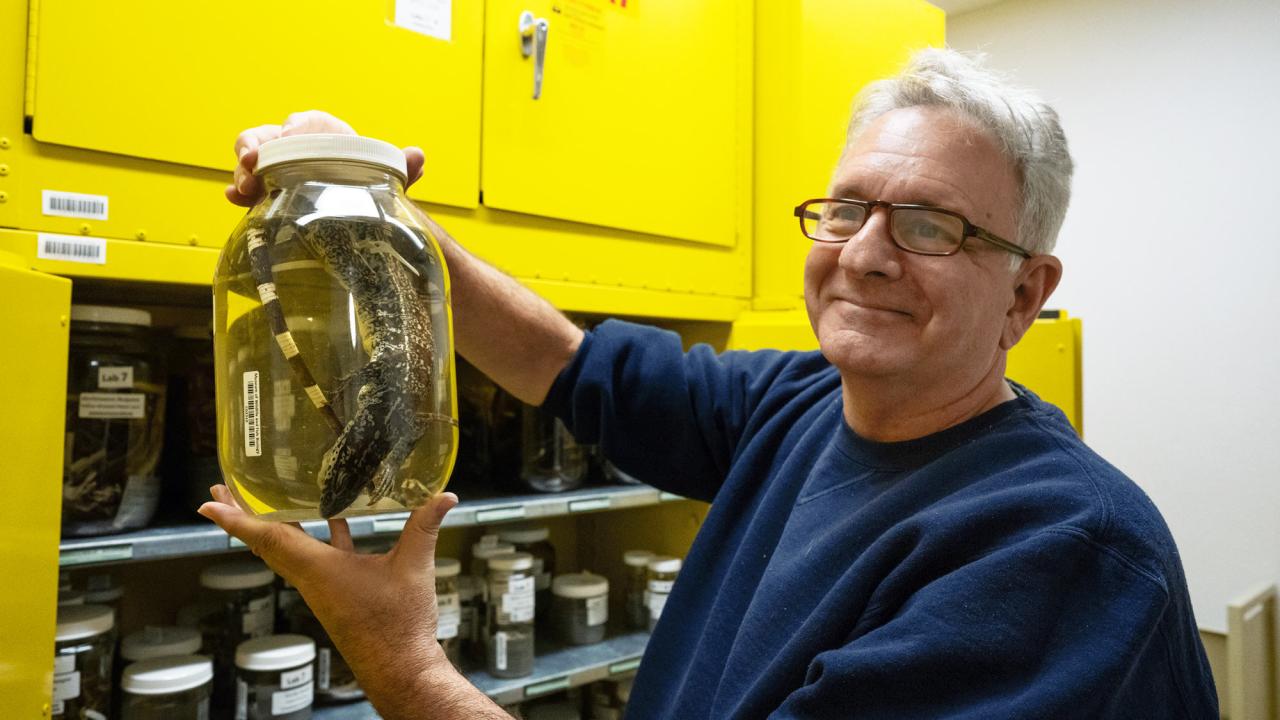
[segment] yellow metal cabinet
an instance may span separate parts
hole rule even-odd
[[[801,307],[803,263],[809,244],[800,233],[791,209],[805,199],[824,195],[842,149],[853,98],[869,82],[895,73],[915,49],[944,44],[944,13],[922,0],[778,0],[756,3],[754,190],[754,307],[763,310]]]
[[[4,399],[7,410],[0,414],[0,447],[4,448],[4,467],[0,474],[0,555],[9,585],[0,596],[0,718],[37,718],[48,715],[53,665],[53,645],[56,611],[64,416],[71,285],[69,281],[29,270],[20,257],[0,251],[0,331],[8,341],[0,359],[0,378],[4,378]]]
[[[747,199],[741,167],[750,138],[751,54],[751,4],[734,0],[664,1],[638,0],[488,0],[486,16],[483,191],[486,206],[696,242],[730,246],[742,235],[738,212]],[[520,17],[529,10],[525,25],[532,37],[522,38]]]
[[[32,118],[32,136],[42,142],[213,169],[231,166],[230,143],[242,128],[281,121],[290,112],[320,107],[344,118],[362,133],[400,144],[422,144],[431,170],[410,194],[424,200],[472,208],[478,200],[482,4],[479,0],[443,3],[444,13],[413,13],[416,7],[435,3],[294,0],[262,3],[73,2],[46,0],[33,4],[32,49],[26,115]]]

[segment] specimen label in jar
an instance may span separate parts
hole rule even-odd
[[[86,392],[79,395],[79,419],[144,419],[146,411],[146,395],[142,393],[92,393]]]
[[[250,456],[262,456],[259,403],[260,402],[259,371],[246,371],[243,375],[244,440],[245,444],[245,455]]]

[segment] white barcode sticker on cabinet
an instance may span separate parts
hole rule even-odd
[[[451,40],[451,10],[452,0],[396,0],[394,24],[398,26],[431,37],[446,41]]]
[[[243,375],[243,404],[245,456],[257,457],[262,455],[261,436],[261,426],[259,414],[260,400],[259,371],[245,371]]]
[[[44,215],[99,220],[108,220],[108,196],[49,190],[42,190],[42,207]]]
[[[106,264],[106,241],[98,238],[41,233],[37,234],[37,255],[38,259],[55,260],[93,264]]]

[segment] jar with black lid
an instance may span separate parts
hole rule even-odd
[[[159,501],[160,482],[156,472],[162,448],[166,385],[162,360],[153,340],[150,312],[135,309],[92,305],[73,305],[71,309],[66,420],[67,448],[63,476],[62,529],[65,536],[101,535],[144,527],[151,521]]]

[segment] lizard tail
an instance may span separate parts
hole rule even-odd
[[[285,316],[276,292],[269,248],[263,231],[258,227],[248,232],[248,249],[250,265],[254,281],[271,330],[292,374],[302,387],[331,430],[337,435],[343,431],[343,425],[311,373],[294,340],[285,320]]]

